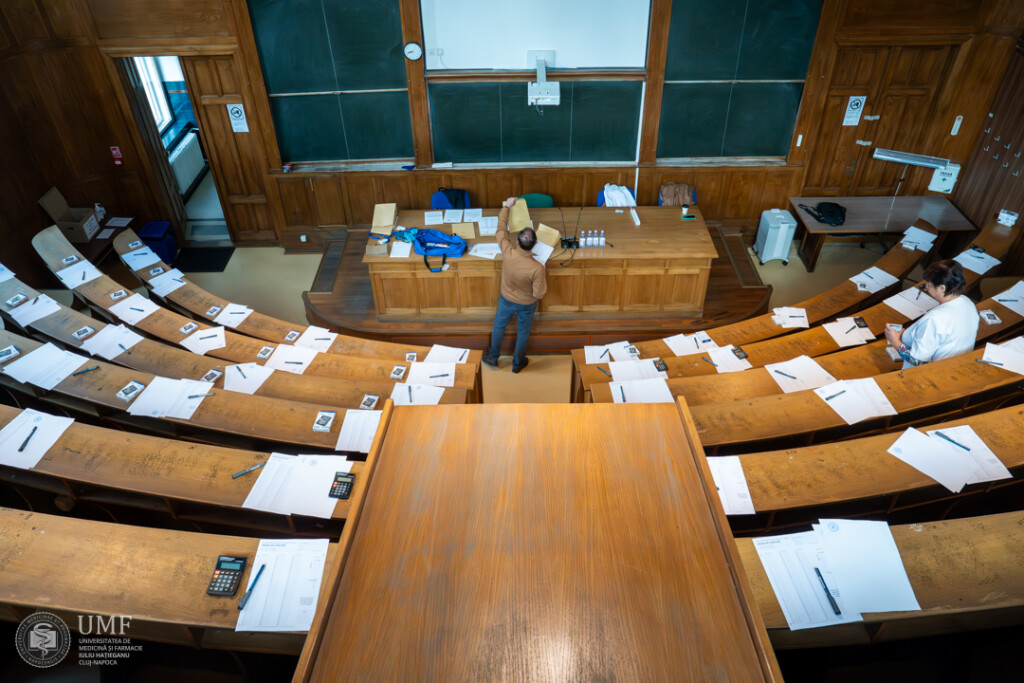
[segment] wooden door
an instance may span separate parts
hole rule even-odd
[[[233,55],[183,56],[181,62],[204,146],[210,163],[210,168],[224,212],[226,224],[235,243],[276,243],[277,237],[265,185],[265,170],[268,165],[266,153],[259,131],[260,124],[240,61]],[[243,105],[250,132],[233,132],[227,105]]]

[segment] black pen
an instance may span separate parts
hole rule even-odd
[[[938,430],[934,433],[941,438],[967,451],[971,450],[970,448],[954,440]]]
[[[831,607],[837,616],[841,615],[840,609],[823,578],[819,568],[815,567],[815,572],[827,597]]]
[[[848,330],[847,330],[845,334],[848,334],[856,329],[856,325],[855,325]]]
[[[923,290],[919,289],[918,290],[917,294],[914,301],[919,300],[921,294]]]
[[[299,361],[283,361],[287,364],[298,364],[300,365],[304,363],[300,361]]]
[[[30,433],[23,442],[19,448],[17,452],[23,452],[36,432],[38,427],[34,425]]]
[[[237,366],[234,366],[239,373],[245,378],[247,379],[246,375],[244,373],[241,369],[239,365],[235,365]]]
[[[412,401],[412,394],[411,385],[407,385],[408,395],[408,397],[411,404]]]
[[[997,302],[1003,303],[1010,302],[1015,302],[1019,300],[1017,299],[996,299]]]
[[[468,350],[464,350],[462,354],[460,355],[459,362],[462,362],[466,356]]]
[[[82,281],[84,281],[86,276],[86,273],[83,269],[82,277]]]
[[[72,376],[76,376],[94,370],[98,369],[99,367],[98,365],[80,370],[77,371],[72,373]]]
[[[316,341],[328,341],[330,340],[329,336],[328,338],[315,338]]]
[[[605,374],[610,377],[612,377],[611,373],[598,366],[596,368]]]
[[[131,353],[125,346],[120,343],[117,343],[118,347],[125,353],[128,355],[131,355]]]
[[[38,302],[39,297],[40,296],[38,296],[34,298],[31,305],[33,305]]]
[[[994,361],[988,360],[981,358],[977,359],[975,359],[977,363],[978,362],[1002,367],[1003,365],[1004,364]]]
[[[703,356],[701,356],[701,359],[704,360],[709,363],[716,367],[717,367],[717,364],[710,360],[710,359]]]
[[[699,342],[696,336],[696,334],[693,338],[694,344],[695,344],[695,348],[699,349]]]
[[[609,349],[607,347],[604,352],[599,356],[599,359],[603,358],[603,357],[609,353]]]
[[[233,311],[228,314],[230,314],[234,315],[243,314],[246,312],[244,311]]]
[[[239,603],[238,608],[239,610],[243,610],[252,593],[266,565],[262,564],[248,589]]]
[[[837,397],[847,392],[846,391],[845,389],[837,393],[827,397],[824,400],[828,401]]]
[[[805,316],[801,315],[790,315],[789,318],[802,318]]]
[[[449,373],[445,373],[443,374],[428,376],[431,378],[438,378],[445,377],[449,376]]]
[[[620,393],[622,400],[623,404],[624,402],[625,404],[626,400],[624,393],[624,389],[622,385],[620,383]]]
[[[788,374],[779,370],[775,369],[773,372],[793,380],[794,380],[798,379],[796,377]]]
[[[211,392],[206,394],[188,395],[188,399],[193,399],[207,397],[213,396],[214,394],[215,393]]]
[[[863,274],[864,275],[870,279],[875,279],[866,271],[864,271]]]
[[[218,335],[214,334],[211,334],[213,335],[208,335],[200,337],[198,338],[201,340],[209,339],[214,338]]]
[[[233,479],[236,479],[254,471],[264,466],[267,462],[262,462],[243,470],[239,472],[234,473],[232,476]]]

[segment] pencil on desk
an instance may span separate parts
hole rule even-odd
[[[260,567],[255,577],[239,603],[238,608],[240,610],[244,609],[266,565],[264,562]]]
[[[864,275],[870,279],[875,279],[866,271],[864,271],[863,274]]]

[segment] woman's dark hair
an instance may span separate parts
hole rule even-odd
[[[930,265],[925,271],[923,276],[926,281],[937,287],[945,285],[945,295],[962,295],[966,288],[966,281],[962,266],[958,262],[951,260],[941,260]]]
[[[519,234],[517,240],[520,247],[528,251],[533,249],[537,241],[536,234],[532,228],[526,227]]]

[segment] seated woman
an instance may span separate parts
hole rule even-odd
[[[964,294],[966,283],[962,266],[954,260],[943,260],[932,264],[924,273],[924,291],[941,304],[928,311],[905,331],[886,324],[885,337],[904,360],[904,369],[926,363],[952,357],[970,351],[975,345],[979,323],[979,315],[973,302]]]

